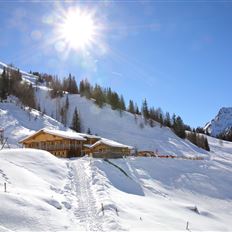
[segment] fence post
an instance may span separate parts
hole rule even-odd
[[[117,206],[115,209],[117,216],[119,216]]]
[[[189,230],[189,222],[187,220],[186,229],[187,230]]]
[[[102,202],[101,204],[101,209],[104,216],[104,207]]]
[[[6,192],[6,183],[4,183],[4,192]]]

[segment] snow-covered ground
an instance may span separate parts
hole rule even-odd
[[[29,111],[29,109],[16,104],[16,100],[12,98],[11,100],[12,102],[9,101],[5,103],[0,103],[0,128],[4,128],[5,132],[5,137],[8,137],[8,141],[11,147],[15,147],[19,146],[18,142],[23,138],[28,135],[33,133],[36,131],[41,129],[45,127],[47,128],[64,130],[65,128],[63,125],[52,118],[46,115],[41,115],[41,113],[36,110]]]
[[[90,128],[91,132],[105,138],[111,139],[124,144],[131,146],[140,150],[147,150],[157,152],[162,155],[191,156],[198,156],[207,157],[209,153],[197,147],[187,140],[183,140],[176,136],[169,128],[165,127],[161,128],[159,123],[155,122],[153,128],[145,124],[144,119],[138,115],[136,117],[132,114],[127,112],[120,112],[116,110],[112,110],[110,106],[106,104],[103,108],[99,108],[94,102],[94,100],[89,100],[77,94],[69,94],[69,107],[67,117],[68,125],[70,125],[72,120],[74,110],[77,106],[81,120],[81,124],[82,132],[87,132],[88,128]],[[67,130],[62,124],[53,119],[54,118],[60,121],[60,116],[59,114],[61,107],[65,105],[66,97],[67,95],[61,98],[51,99],[49,92],[51,90],[43,85],[38,85],[36,93],[36,102],[40,105],[41,111],[45,111],[47,115],[41,116],[38,112],[34,110],[30,113],[27,111],[23,111],[20,106],[17,106],[13,103],[0,103],[0,127],[4,127],[6,136],[9,137],[10,142],[15,146],[18,141],[40,129],[47,127],[55,129]],[[21,71],[24,80],[34,85],[36,77],[23,71]],[[0,62],[0,68],[6,64]]]
[[[159,123],[155,123],[155,126],[152,128],[144,123],[144,119],[139,115],[135,120],[135,116],[127,112],[122,112],[121,116],[118,110],[112,110],[109,104],[100,109],[93,100],[89,100],[77,94],[73,94],[68,96],[69,97],[68,124],[72,123],[71,122],[75,106],[78,109],[81,120],[81,125],[83,132],[86,132],[89,127],[92,133],[107,138],[132,146],[140,150],[144,150],[157,151],[161,154],[196,156],[207,156],[207,152],[197,147],[191,143],[183,140],[178,137],[167,127],[160,127]],[[36,93],[38,103],[40,104],[41,110],[45,108],[47,114],[55,116],[58,107],[65,104],[66,96],[58,100],[56,99],[51,99],[48,90],[44,87],[39,87]]]
[[[136,147],[140,150],[155,150],[164,155],[169,154],[179,156],[202,156],[204,160],[165,159],[155,158],[139,158],[131,157],[106,161],[87,157],[72,159],[59,159],[44,151],[29,149],[5,149],[0,152],[0,231],[99,231],[176,230],[185,230],[188,222],[188,229],[192,231],[231,231],[232,205],[232,143],[208,137],[211,152],[206,152],[187,141],[179,138],[168,128],[162,127],[156,122],[154,129],[144,124],[144,120],[138,116],[135,121],[134,115],[124,111],[121,116],[118,111],[114,111],[108,106],[101,108],[95,105],[93,100],[88,100],[78,95],[69,95],[70,107],[68,113],[68,120],[70,124],[75,106],[79,110],[82,124],[82,128],[85,133],[89,129],[100,136]],[[36,94],[37,100],[42,110],[46,110],[47,115],[43,115],[35,110],[30,111],[17,104],[17,99],[11,98],[6,102],[0,104],[0,127],[4,128],[11,147],[18,147],[16,142],[42,128],[68,130],[62,124],[49,116],[55,116],[57,109],[64,104],[66,96],[58,100],[50,98],[48,90],[45,86],[39,86]],[[24,72],[23,78],[30,83],[35,82],[35,77]],[[4,193],[4,182],[7,188]]]
[[[220,153],[221,149],[218,145],[218,141],[211,140],[210,145],[214,151],[208,160],[199,161],[175,159],[143,158],[129,157],[125,159],[116,159],[109,162],[99,159],[92,159],[88,157],[78,158],[70,160],[66,159],[59,159],[44,151],[29,149],[7,149],[0,151],[0,231],[78,231],[82,230],[89,231],[134,231],[140,230],[144,231],[165,230],[185,230],[188,221],[190,231],[231,231],[232,206],[232,143],[224,144],[225,148],[220,158],[216,154]],[[4,183],[6,183],[8,191],[4,192]]]
[[[145,122],[139,115],[136,122],[133,115],[127,112],[123,112],[123,116],[121,117],[119,112],[111,109],[108,105],[103,108],[100,108],[94,104],[94,102],[78,95],[70,95],[69,97],[70,105],[68,115],[69,121],[71,121],[75,107],[77,107],[80,111],[81,122],[83,130],[85,133],[89,127],[92,133],[128,145],[138,148],[140,150],[145,150],[158,151],[159,154],[168,155],[166,154],[181,156],[198,156],[207,157],[209,153],[192,144],[187,140],[183,140],[176,136],[169,128],[165,127],[160,128],[158,123],[152,128],[148,125],[144,125],[144,128],[140,128],[139,124]],[[36,110],[30,110],[20,106],[20,104],[17,105],[17,99],[11,98],[8,102],[2,103],[0,101],[0,127],[5,128],[5,136],[9,138],[9,142],[12,147],[18,146],[18,142],[25,137],[45,127],[50,129],[69,130],[64,125],[47,115],[52,115],[55,116],[57,101],[56,99],[51,100],[46,88],[44,87],[37,91],[42,111],[45,107],[47,114],[43,115]],[[60,101],[60,105],[64,104],[65,98],[64,96]]]

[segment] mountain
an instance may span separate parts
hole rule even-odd
[[[217,136],[223,133],[226,133],[230,131],[232,127],[232,107],[225,107],[221,108],[215,118],[208,123],[206,125],[204,128],[205,132],[206,132],[212,136],[216,137]]]
[[[101,108],[95,104],[95,100],[82,97],[78,94],[70,94],[66,93],[63,97],[51,98],[49,88],[42,84],[36,86],[36,81],[37,77],[21,71],[23,80],[32,84],[35,88],[36,103],[39,105],[41,110],[44,114],[39,113],[37,110],[30,110],[21,106],[17,103],[17,99],[11,97],[6,103],[0,103],[0,112],[2,116],[0,119],[0,124],[4,125],[6,136],[8,136],[14,147],[20,139],[44,127],[56,128],[64,130],[68,130],[58,121],[61,121],[60,112],[61,109],[65,104],[67,97],[69,100],[69,106],[67,114],[67,125],[70,125],[72,120],[74,110],[77,108],[80,116],[82,132],[87,132],[89,127],[92,133],[107,138],[132,146],[140,150],[146,150],[155,151],[162,155],[191,156],[206,156],[209,154],[204,150],[199,148],[187,140],[184,140],[175,135],[171,129],[167,127],[162,127],[158,122],[154,122],[154,128],[144,122],[144,118],[140,115],[135,115],[125,111],[112,110],[111,106],[106,104]],[[13,123],[18,126],[12,126]]]
[[[92,133],[136,147],[140,150],[157,150],[161,155],[171,154],[179,157],[174,159],[134,157],[106,160],[87,157],[68,159],[58,158],[45,151],[34,149],[4,149],[0,151],[0,231],[155,231],[187,230],[196,231],[231,231],[232,177],[232,143],[207,136],[211,152],[200,149],[188,141],[178,137],[167,127],[161,127],[160,123],[154,122],[154,128],[145,123],[142,116],[114,110],[107,104],[101,108],[95,104],[95,100],[82,97],[78,94],[66,94],[62,97],[51,99],[50,94],[50,89],[43,85],[36,86],[36,76],[21,71],[23,80],[35,86],[36,103],[40,106],[42,112],[22,105],[17,98],[11,96],[6,100],[0,103],[0,127],[4,127],[11,148],[18,146],[18,141],[44,127],[53,129],[66,130],[70,129],[59,122],[60,118],[59,110],[65,103],[68,96],[69,106],[67,114],[67,122],[69,126],[76,106],[80,115],[82,129],[85,133],[89,127]],[[202,156],[203,160],[184,159],[184,156]]]

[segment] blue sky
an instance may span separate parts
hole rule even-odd
[[[76,76],[77,80],[87,77],[92,83],[98,83],[104,86],[109,86],[123,95],[127,101],[131,98],[141,105],[141,101],[146,97],[150,106],[160,107],[165,111],[178,114],[183,118],[184,122],[194,127],[203,125],[214,116],[222,106],[231,106],[232,66],[232,32],[231,28],[232,20],[232,2],[226,1],[140,1],[105,1],[100,2],[84,1],[69,1],[60,3],[51,1],[37,2],[24,2],[10,1],[0,2],[0,21],[1,25],[0,48],[0,61],[13,64],[26,71],[30,70],[57,74],[61,78],[70,73]],[[94,24],[101,25],[93,45],[81,50],[71,49],[64,49],[54,32],[59,22],[69,10],[77,8],[84,12],[92,12]]]

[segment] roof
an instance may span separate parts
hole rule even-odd
[[[79,135],[85,138],[90,138],[101,139],[101,137],[96,135],[86,134],[82,133],[78,133]]]
[[[44,128],[28,136],[20,141],[20,143],[21,143],[26,140],[42,132],[49,134],[54,135],[65,138],[70,139],[85,141],[87,140],[82,136],[78,134],[80,133],[76,133],[72,131],[65,131],[50,129]]]
[[[132,149],[134,148],[131,146],[122,144],[115,141],[103,138],[102,139],[93,144],[90,148],[92,148],[100,144],[103,144],[113,147],[125,148]]]

